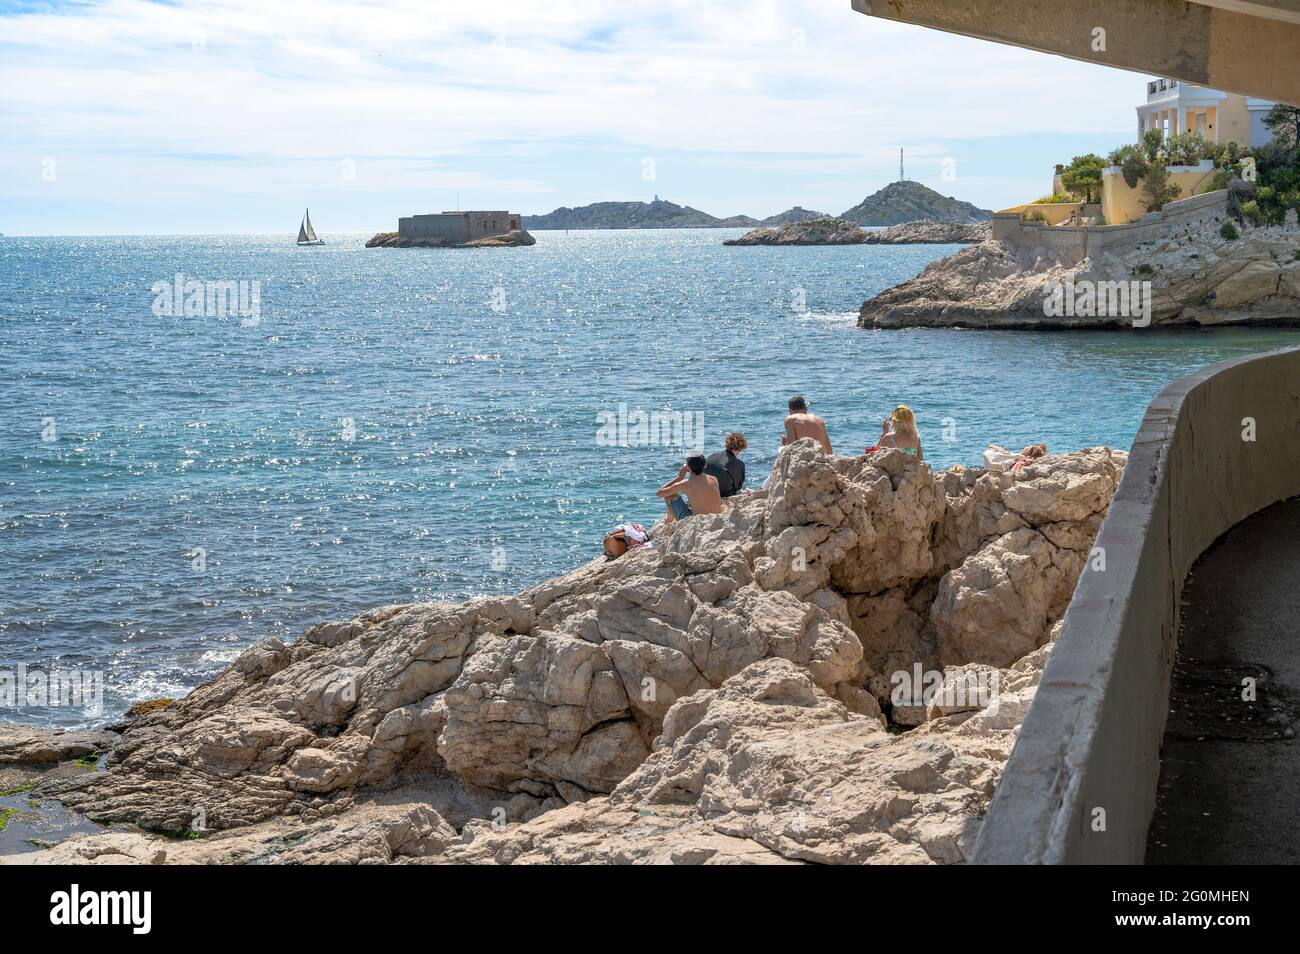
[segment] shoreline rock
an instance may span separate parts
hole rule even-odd
[[[478,248],[531,246],[536,244],[536,240],[528,231],[520,229],[499,235],[470,241],[465,243],[449,243],[433,239],[402,239],[397,232],[379,232],[366,242],[365,247],[370,248],[380,247],[387,248]]]
[[[1122,472],[1127,455],[1101,447],[1044,458],[1016,475],[957,467],[939,474],[898,450],[857,457],[825,456],[807,439],[781,450],[769,489],[741,495],[725,513],[658,527],[656,543],[610,563],[602,559],[517,594],[451,603],[380,607],[349,620],[312,625],[294,643],[265,639],[192,694],[129,721],[101,772],[40,782],[40,794],[100,822],[134,822],[137,828],[73,836],[51,849],[2,859],[30,863],[457,862],[959,862],[966,858],[1050,649],[1049,643]],[[920,668],[957,682],[996,672],[1003,688],[975,704],[896,695],[900,677]]]
[[[101,754],[111,749],[118,737],[105,729],[49,729],[0,723],[0,765],[20,765],[29,766],[50,765]]]
[[[1238,239],[1224,239],[1214,222],[1176,229],[1157,241],[1139,244],[1119,256],[1109,253],[1068,266],[1044,252],[1022,253],[991,239],[928,265],[919,275],[864,302],[857,323],[862,328],[953,327],[1042,329],[1133,327],[1133,316],[1048,315],[1044,303],[1055,288],[1111,282],[1150,282],[1150,327],[1300,323],[1300,232],[1290,226],[1246,228]]]

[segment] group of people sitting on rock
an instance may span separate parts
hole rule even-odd
[[[743,433],[731,432],[725,436],[723,449],[710,455],[696,454],[688,456],[676,476],[659,487],[654,493],[665,502],[665,523],[682,520],[697,514],[715,514],[723,512],[724,500],[743,493],[745,481],[745,464],[739,455],[749,446]],[[905,405],[899,404],[883,422],[880,439],[873,445],[864,449],[864,455],[887,448],[898,449],[924,462],[923,451],[914,413]],[[780,445],[785,446],[804,438],[814,439],[826,454],[834,453],[825,420],[810,411],[805,397],[798,395],[789,399]],[[615,559],[628,551],[650,543],[650,532],[642,524],[624,523],[605,536],[604,545],[606,559]],[[991,443],[984,456],[989,470],[1017,472],[1046,453],[1046,444],[1030,445],[1019,454],[1015,454]]]

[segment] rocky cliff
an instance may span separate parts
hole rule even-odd
[[[1137,244],[1119,254],[1108,253],[1067,266],[1043,249],[1025,252],[995,241],[984,242],[928,265],[916,278],[881,293],[861,306],[858,325],[870,328],[945,326],[1033,328],[1050,327],[1110,327],[1155,326],[1300,322],[1300,231],[1286,226],[1245,229],[1237,239],[1224,238],[1215,222],[1171,229],[1159,240]],[[1149,314],[1130,306],[1125,314],[1099,313],[1096,301],[1062,312],[1060,295],[1068,292],[1082,305],[1104,283],[1139,283],[1138,291],[1149,300]]]
[[[859,457],[824,456],[806,439],[780,452],[769,489],[741,496],[726,512],[658,527],[655,546],[589,565],[520,593],[464,603],[392,606],[309,628],[291,645],[271,638],[248,649],[226,671],[182,700],[130,720],[101,772],[42,780],[34,790],[113,827],[21,858],[36,862],[645,862],[959,862],[966,858],[1048,654],[1052,627],[1063,613],[1123,469],[1125,454],[1101,448],[1046,458],[1013,476],[956,467],[940,474],[898,450]],[[900,677],[924,670],[949,689],[995,679],[993,695],[899,696]]]

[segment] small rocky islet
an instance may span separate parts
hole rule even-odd
[[[459,243],[454,243],[432,238],[404,238],[397,232],[384,232],[378,233],[364,243],[366,248],[473,248],[522,247],[536,245],[536,239],[527,231],[521,229]]]
[[[844,219],[823,219],[790,223],[776,228],[767,227],[755,229],[738,238],[725,241],[723,245],[738,246],[773,245],[911,244],[946,244],[983,242],[992,235],[989,223],[968,224],[925,220],[903,223],[876,230],[868,230]]]

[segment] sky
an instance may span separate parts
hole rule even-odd
[[[905,149],[907,177],[984,208],[1003,208],[1050,192],[1052,165],[1088,151],[1103,153],[1136,137],[1135,106],[1145,98],[1144,76],[862,16],[844,0],[619,0],[311,0],[86,0],[50,3],[0,0],[0,233],[13,235],[293,233],[307,206],[320,233],[393,230],[398,216],[460,207],[539,213],[597,201],[663,198],[719,215],[768,216],[795,205],[837,214],[898,177],[898,149]]]

